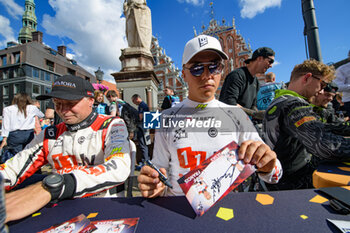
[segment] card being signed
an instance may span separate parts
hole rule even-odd
[[[237,152],[239,147],[236,142],[233,141],[215,153],[194,169],[179,179],[178,182],[186,196],[186,197],[197,215],[201,216],[213,205],[241,183],[253,173],[257,170],[251,165],[245,165],[242,161],[238,161],[238,156]]]

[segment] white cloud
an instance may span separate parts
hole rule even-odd
[[[15,38],[13,29],[10,27],[10,23],[9,19],[1,15],[0,16],[0,38],[5,38],[2,40],[0,40],[0,48],[3,48],[7,46],[7,42],[12,41],[17,41]]]
[[[176,0],[181,3],[187,2],[186,3],[192,4],[196,6],[202,6],[204,4],[205,0]]]
[[[42,24],[48,34],[57,36],[63,39],[68,38],[74,42],[66,45],[72,52],[71,56],[82,66],[92,73],[100,66],[105,73],[104,77],[107,81],[113,79],[108,70],[112,70],[114,72],[118,72],[121,68],[119,57],[121,53],[120,49],[127,47],[127,42],[125,36],[125,17],[121,18],[123,6],[123,0],[49,0],[49,3],[55,12],[55,16],[44,15]]]
[[[240,0],[240,5],[242,8],[240,12],[242,18],[253,18],[258,14],[262,13],[266,10],[265,9],[272,7],[280,7],[281,5],[282,0]]]
[[[9,15],[10,15],[14,18],[18,19],[19,17],[23,15],[24,10],[23,7],[14,2],[14,0],[0,0],[0,3],[4,5],[5,8]]]

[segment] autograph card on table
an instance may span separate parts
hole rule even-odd
[[[201,216],[212,206],[241,183],[253,173],[257,170],[251,165],[245,165],[242,161],[238,160],[238,150],[239,146],[233,141],[215,153],[194,169],[179,179],[178,182],[186,196],[186,197],[197,215]]]
[[[40,233],[62,233],[66,232],[73,233],[88,233],[93,232],[96,228],[85,215],[82,214],[65,222],[59,225],[53,226],[43,231],[37,232]]]
[[[127,218],[125,219],[115,219],[109,220],[95,221],[91,222],[97,227],[97,230],[93,232],[95,233],[104,233],[108,232],[119,233],[134,233],[136,229],[139,219],[140,218]]]

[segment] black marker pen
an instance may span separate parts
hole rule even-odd
[[[172,189],[173,187],[168,180],[167,177],[165,177],[163,173],[149,160],[146,160],[146,165],[150,166],[151,167],[156,170],[159,174],[159,177],[160,181],[170,188]]]

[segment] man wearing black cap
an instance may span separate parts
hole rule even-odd
[[[11,192],[6,196],[7,204],[8,221],[21,218],[37,210],[51,201],[57,201],[68,198],[88,197],[93,195],[106,196],[113,195],[110,190],[124,182],[130,173],[130,164],[128,136],[126,126],[122,119],[99,115],[92,111],[94,90],[91,84],[82,78],[70,75],[66,75],[57,79],[53,84],[51,93],[38,96],[37,99],[41,100],[52,98],[55,105],[55,109],[63,122],[57,125],[48,127],[43,131],[22,151],[15,155],[14,159],[8,161],[0,167],[0,172],[5,179],[5,188],[9,190],[21,183],[35,173],[42,166],[48,163],[52,166],[53,173],[45,177],[43,181],[17,191]]]
[[[247,114],[252,116],[256,118],[262,118],[257,115],[257,95],[259,88],[259,83],[255,75],[259,73],[264,73],[270,68],[271,68],[275,58],[275,52],[271,48],[265,47],[261,47],[254,51],[252,57],[244,61],[248,65],[245,67],[241,67],[229,73],[225,80],[221,90],[219,100],[227,104],[232,105],[238,105],[242,107]]]
[[[340,118],[336,117],[334,110],[332,106],[331,102],[335,96],[338,89],[337,85],[333,82],[327,84],[322,93],[320,93],[311,100],[311,104],[315,105],[314,110],[315,113],[320,116],[320,120],[324,122],[325,123],[335,123],[344,122]]]

